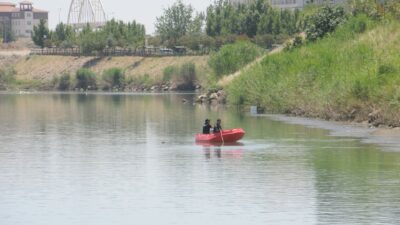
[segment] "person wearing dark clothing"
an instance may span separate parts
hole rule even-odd
[[[222,131],[221,120],[222,119],[218,119],[216,125],[215,125],[213,130],[215,134],[216,133],[220,133]]]
[[[207,119],[206,118],[205,123],[203,127],[203,134],[210,134],[210,131],[212,127],[210,124],[210,121],[211,120]]]

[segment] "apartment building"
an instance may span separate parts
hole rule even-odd
[[[45,20],[47,25],[48,17],[48,11],[43,10],[39,9],[33,7],[33,3],[29,1],[24,1],[19,3],[19,5],[13,3],[7,2],[0,2],[0,26],[2,30],[11,30],[16,37],[30,37],[33,30],[33,27],[39,25],[41,19]]]

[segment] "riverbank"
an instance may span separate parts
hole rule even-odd
[[[226,89],[229,104],[245,107],[256,105],[265,112],[288,114],[298,116],[318,118],[334,121],[348,121],[366,123],[376,127],[382,126],[395,127],[400,127],[400,76],[400,58],[397,54],[399,50],[400,23],[396,20],[375,21],[363,16],[352,18],[331,35],[314,43],[308,43],[300,47],[265,57],[262,61],[241,72]]]
[[[70,81],[70,85],[66,90],[74,90],[76,87],[76,73],[81,69],[89,70],[95,74],[97,88],[101,89],[104,85],[104,73],[111,69],[117,69],[123,72],[124,79],[124,88],[118,86],[117,91],[138,91],[154,89],[161,90],[177,90],[181,84],[189,81],[182,77],[180,71],[185,65],[191,65],[194,74],[190,74],[193,87],[197,86],[197,83],[201,83],[203,79],[207,79],[208,63],[207,65],[208,56],[157,57],[80,57],[58,56],[34,56],[14,55],[1,54],[1,71],[7,71],[8,75],[13,77],[13,81],[3,84],[3,89],[12,90],[59,90],[59,84],[57,84],[61,77],[68,75]]]
[[[372,127],[367,123],[357,123],[347,122],[333,121],[329,121],[318,119],[309,118],[301,117],[294,117],[286,115],[274,114],[261,114],[253,116],[262,117],[266,117],[269,119],[286,123],[299,125],[311,128],[314,128],[328,130],[330,136],[355,138],[359,139],[362,143],[379,145],[388,151],[399,151],[400,141],[400,129],[398,126],[397,128],[381,127],[380,128]]]

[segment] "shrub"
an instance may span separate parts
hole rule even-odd
[[[285,51],[289,51],[302,45],[303,43],[303,38],[301,36],[297,35],[293,40],[294,41],[288,42],[285,46]]]
[[[261,47],[268,49],[272,47],[275,42],[275,38],[274,36],[269,34],[264,34],[266,35],[258,35],[253,38],[254,43]]]
[[[245,65],[254,60],[262,54],[262,50],[256,45],[249,42],[237,42],[237,43],[225,45],[217,52],[213,54],[210,58],[208,63],[213,70],[215,75],[219,77],[225,75],[235,72],[241,68]]]
[[[135,85],[139,85],[148,88],[154,84],[154,82],[152,78],[151,78],[149,74],[143,74],[145,75],[141,75],[134,77],[132,77],[130,83],[134,84]]]
[[[105,83],[104,89],[120,88],[123,88],[125,85],[126,84],[125,79],[125,75],[121,68],[112,68],[105,71],[104,70],[103,76],[103,80]]]
[[[0,85],[9,84],[15,81],[15,73],[16,73],[14,69],[8,69],[4,70],[0,69]]]
[[[68,90],[70,89],[71,83],[71,79],[69,74],[66,73],[60,76],[62,77],[59,78],[58,85],[58,89],[63,91]]]
[[[343,23],[346,19],[346,15],[343,7],[337,6],[324,6],[316,11],[315,13],[311,15],[306,18],[305,27],[305,31],[307,36],[307,40],[312,41],[318,40],[323,37],[327,34],[333,32],[336,28],[338,26]]]
[[[79,69],[76,73],[76,88],[87,90],[94,90],[97,88],[96,85],[96,74],[88,69],[81,68],[83,69]]]
[[[196,71],[195,64],[191,63],[185,63],[187,64],[183,64],[180,69],[180,77],[181,81],[179,85],[178,89],[183,90],[192,90],[195,88],[196,76]]]
[[[163,75],[163,81],[166,82],[171,81],[171,80],[173,77],[174,76],[178,73],[179,69],[177,67],[173,66],[166,66],[168,67],[164,68]]]

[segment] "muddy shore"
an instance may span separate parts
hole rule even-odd
[[[373,144],[377,145],[381,147],[386,151],[400,151],[400,128],[378,127],[380,128],[372,127],[367,123],[344,122],[328,121],[318,119],[299,117],[294,117],[286,115],[266,114],[253,115],[253,116],[262,117],[266,117],[273,120],[287,123],[292,124],[300,125],[312,128],[323,129],[329,131],[329,135],[339,137],[350,137],[359,139],[363,143],[369,144]]]

